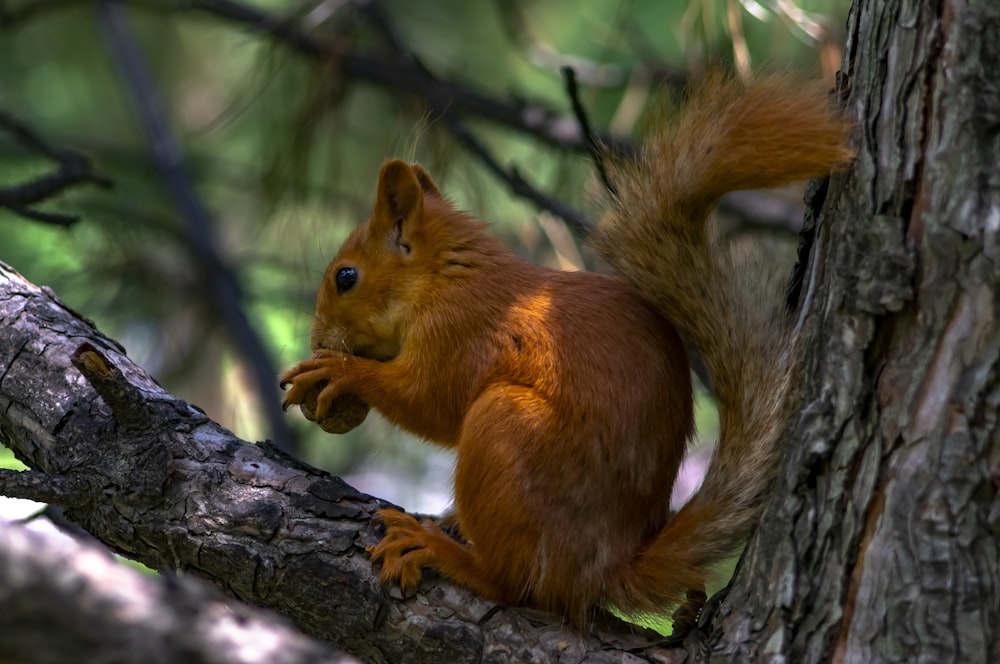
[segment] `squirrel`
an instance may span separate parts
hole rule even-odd
[[[659,613],[701,595],[717,564],[738,553],[758,521],[777,467],[797,339],[777,281],[721,243],[708,218],[719,197],[732,190],[772,187],[829,173],[849,161],[849,122],[831,107],[821,87],[778,75],[747,83],[718,74],[691,95],[675,118],[646,139],[639,153],[610,165],[615,190],[589,241],[616,274],[553,271],[522,259],[486,231],[486,224],[450,204],[423,167],[392,159],[380,168],[373,214],[351,234],[327,269],[318,293],[311,339],[313,355],[283,374],[284,406],[300,405],[307,416],[331,431],[350,429],[373,407],[397,426],[457,452],[453,492],[460,542],[434,523],[389,508],[379,512],[386,534],[368,553],[381,565],[381,578],[412,592],[427,567],[493,601],[550,610],[578,623],[607,608],[628,615]],[[685,343],[700,355],[708,371],[720,415],[720,440],[700,490],[674,515],[668,510],[671,490],[694,429],[691,379]]]

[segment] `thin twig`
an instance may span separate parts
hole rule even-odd
[[[618,194],[617,188],[610,178],[605,165],[605,153],[599,142],[592,131],[586,111],[580,98],[575,72],[572,67],[566,66],[561,69],[565,79],[567,93],[569,97],[582,134],[585,140],[587,148],[599,177],[607,192],[613,196]]]
[[[57,226],[69,227],[79,221],[81,217],[77,215],[51,212],[47,212],[15,204],[4,200],[8,190],[0,189],[0,206],[5,207],[16,214],[25,218]]]
[[[466,128],[462,122],[450,115],[444,115],[443,120],[463,147],[481,161],[485,167],[508,185],[513,193],[534,202],[539,208],[546,210],[560,217],[580,236],[586,236],[590,231],[590,225],[583,214],[554,197],[542,193],[525,180],[515,166],[508,170],[503,167],[482,143],[477,140]]]
[[[544,194],[528,182],[515,167],[505,168],[469,130],[454,107],[449,103],[441,104],[436,98],[428,98],[424,100],[443,121],[461,145],[510,188],[513,193],[532,202],[537,206],[560,217],[578,234],[585,235],[589,232],[589,226],[583,214],[554,197]],[[427,82],[433,84],[437,79],[416,54],[406,44],[395,28],[388,14],[376,0],[358,0],[356,4],[380,33],[399,59],[409,64],[415,72]]]
[[[15,7],[7,7],[5,2],[0,3],[0,28],[8,28],[28,21],[38,16],[57,10],[83,4],[90,0],[34,0],[30,2],[24,2]]]
[[[77,215],[41,211],[30,207],[55,196],[70,187],[87,183],[108,187],[112,184],[108,178],[96,172],[88,158],[72,150],[52,146],[28,126],[7,113],[0,111],[0,128],[13,137],[16,142],[32,152],[37,153],[57,163],[57,170],[19,184],[0,188],[0,205],[24,217],[55,225],[68,226],[79,220]]]

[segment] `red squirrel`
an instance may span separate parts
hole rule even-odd
[[[522,259],[486,231],[486,225],[451,205],[422,167],[394,159],[381,167],[372,216],[351,234],[327,269],[319,290],[311,340],[313,355],[282,375],[285,400],[331,431],[351,428],[372,406],[398,426],[435,443],[456,449],[455,514],[462,542],[452,538],[437,525],[395,510],[381,510],[387,534],[370,552],[386,584],[397,580],[406,592],[417,586],[425,566],[493,601],[548,609],[579,623],[594,610],[615,609],[626,614],[659,613],[684,601],[687,591],[701,591],[717,563],[737,553],[759,519],[780,455],[783,406],[794,358],[795,338],[776,282],[720,243],[707,218],[720,196],[731,190],[771,187],[828,173],[852,157],[845,144],[850,124],[830,107],[820,88],[776,76],[746,84],[718,75],[690,97],[677,117],[645,140],[641,153],[612,166],[616,190],[590,241],[617,275],[549,270]],[[700,490],[673,516],[667,504],[693,427],[691,382],[685,342],[701,356],[708,370],[720,413],[720,442]],[[336,421],[353,408],[348,423]]]

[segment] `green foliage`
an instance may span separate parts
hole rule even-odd
[[[4,447],[0,447],[0,469],[19,470],[25,470],[26,466],[16,459],[12,451]]]
[[[312,58],[218,15],[156,2],[126,5],[132,28],[152,69],[153,81],[198,193],[213,216],[222,254],[240,277],[251,319],[282,369],[307,355],[313,295],[326,263],[355,223],[367,216],[379,163],[393,154],[423,161],[454,200],[495,223],[496,232],[538,262],[563,266],[587,257],[560,225],[511,192],[456,142],[440,112],[424,105],[419,94],[344,75],[335,59]],[[110,190],[78,186],[40,207],[83,216],[68,230],[31,222],[0,207],[0,256],[34,281],[52,286],[69,304],[89,315],[170,389],[251,440],[267,435],[248,376],[205,292],[209,289],[184,238],[184,225],[155,168],[132,101],[90,4],[73,4],[0,27],[0,105],[52,143],[85,153],[116,185]],[[559,66],[574,65],[593,126],[634,138],[661,80],[673,81],[715,62],[737,67],[765,62],[818,70],[816,45],[803,39],[803,28],[762,0],[693,0],[689,3],[628,1],[472,3],[459,0],[418,3],[394,0],[383,4],[403,43],[437,76],[506,104],[519,98],[570,115]],[[584,155],[549,147],[523,132],[468,115],[462,122],[503,165],[513,165],[539,190],[583,210],[591,171]],[[338,472],[350,472],[373,453],[402,458],[411,469],[426,465],[417,445],[400,446],[378,419],[334,440],[293,413],[288,420],[305,440],[304,457]],[[314,34],[355,53],[386,57],[385,37],[348,3],[318,23]],[[50,171],[53,165],[0,130],[0,187],[9,187]],[[801,0],[800,8],[832,17],[846,13],[847,0]],[[307,5],[298,12],[305,24],[318,21],[323,5]],[[287,4],[271,1],[264,9],[285,12]],[[839,18],[827,23],[835,33]]]

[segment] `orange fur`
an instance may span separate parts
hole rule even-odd
[[[713,564],[733,550],[745,536],[771,476],[791,341],[779,313],[732,273],[705,229],[705,218],[719,195],[734,188],[771,185],[823,173],[849,155],[842,147],[846,127],[814,92],[769,80],[749,88],[718,79],[631,165],[618,170],[622,193],[597,230],[596,245],[625,277],[552,271],[524,261],[485,231],[485,225],[449,205],[422,167],[391,160],[380,171],[373,215],[348,238],[327,270],[319,292],[312,338],[314,356],[285,373],[281,383],[291,385],[284,405],[301,404],[322,385],[314,410],[317,422],[342,394],[355,394],[402,428],[456,451],[455,496],[457,522],[465,543],[453,540],[436,525],[390,509],[381,513],[387,535],[372,552],[386,582],[397,579],[406,590],[416,586],[425,565],[491,599],[553,610],[580,622],[591,609],[610,605],[626,611],[650,611],[681,601],[687,589],[700,587]],[[694,423],[687,356],[674,325],[704,356],[720,399],[723,436],[704,489],[672,520],[667,502]],[[352,267],[357,280],[345,288],[337,282]]]

